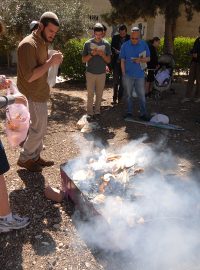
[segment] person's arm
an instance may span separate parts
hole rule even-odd
[[[10,105],[14,103],[15,101],[15,97],[11,95],[7,95],[9,96],[0,96],[0,108],[7,107],[5,106]]]
[[[15,95],[0,96],[0,109],[7,106],[8,105],[10,105],[14,103],[26,105],[24,106],[27,106],[27,101],[25,97],[21,94],[13,94]]]
[[[90,43],[87,43],[87,41],[84,45],[83,51],[82,54],[82,62],[85,63],[89,62],[95,54],[95,51],[93,51],[89,52],[89,47],[88,47]]]
[[[106,55],[103,51],[99,50],[98,51],[98,55],[102,57],[105,63],[108,64],[111,62],[111,55]]]
[[[57,52],[53,54],[43,65],[38,67],[33,70],[33,74],[32,75],[28,81],[29,83],[34,81],[43,76],[48,70],[51,66],[56,65],[60,65],[62,63],[63,57],[62,53],[61,52]]]
[[[122,58],[121,61],[121,67],[122,75],[125,76],[125,59]]]
[[[30,44],[26,43],[24,44],[18,48],[18,68],[22,73],[25,80],[30,83],[31,82],[36,80],[44,75],[48,70],[50,66],[55,65],[59,65],[62,61],[63,57],[62,53],[58,52],[57,52],[50,57],[43,65],[39,66],[38,65],[36,55],[36,49]]]
[[[88,62],[92,59],[93,55],[92,54],[88,54],[90,55],[82,56],[82,62],[84,63]]]
[[[125,48],[125,44],[123,44],[121,48],[119,58],[121,61],[121,68],[122,74],[124,77],[125,73],[125,65],[126,57]]]

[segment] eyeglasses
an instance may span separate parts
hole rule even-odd
[[[131,38],[131,40],[139,40],[139,38]]]

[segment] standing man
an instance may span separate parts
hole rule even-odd
[[[127,96],[127,109],[125,117],[132,117],[133,111],[133,95],[134,89],[139,99],[140,107],[140,118],[145,121],[149,120],[146,109],[145,92],[145,88],[144,69],[148,61],[150,61],[150,52],[148,46],[146,42],[140,39],[140,32],[138,27],[132,27],[131,33],[130,40],[124,43],[121,49],[119,58],[121,59],[121,64],[122,74]]]
[[[112,57],[112,63],[111,61],[113,72],[113,103],[111,104],[116,105],[118,100],[118,102],[120,102],[122,98],[123,94],[123,89],[122,76],[120,58],[119,60],[119,55],[122,44],[130,39],[130,35],[127,34],[127,29],[126,25],[120,25],[119,30],[119,34],[113,36],[111,43]]]
[[[192,52],[192,59],[190,67],[189,75],[186,92],[185,97],[181,102],[184,103],[192,100],[193,96],[194,97],[196,98],[195,102],[198,103],[200,102],[200,37],[199,37],[195,40],[191,54]],[[196,80],[196,90],[194,93],[194,83]],[[200,33],[200,25],[199,27],[199,35]]]
[[[39,25],[37,30],[32,32],[29,36],[25,37],[20,43],[18,47],[17,85],[21,93],[22,93],[27,97],[29,104],[29,108],[31,121],[28,135],[17,163],[21,167],[33,172],[41,172],[43,166],[51,166],[55,163],[52,161],[46,161],[41,158],[40,154],[43,148],[43,139],[46,133],[47,127],[47,119],[48,115],[47,106],[47,102],[49,98],[50,90],[47,80],[48,71],[50,66],[59,65],[62,61],[63,57],[60,52],[56,52],[48,59],[48,46],[53,40],[59,28],[59,21],[57,15],[51,12],[45,12],[40,19]]]
[[[95,116],[99,117],[100,113],[100,109],[102,98],[106,77],[106,65],[110,63],[111,59],[111,50],[110,45],[107,41],[103,39],[103,28],[102,24],[98,23],[94,27],[94,38],[93,38],[85,42],[82,55],[82,59],[83,63],[86,63],[86,80],[88,96],[87,101],[87,113],[89,118],[93,118]],[[94,92],[96,96],[94,111],[93,110],[93,106]]]

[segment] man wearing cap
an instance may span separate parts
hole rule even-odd
[[[52,161],[47,161],[41,158],[40,154],[43,147],[43,139],[46,133],[48,112],[47,109],[47,102],[49,98],[50,90],[47,80],[47,76],[49,68],[54,65],[59,65],[62,61],[63,57],[60,52],[55,52],[49,59],[48,54],[48,44],[52,42],[59,29],[59,21],[57,15],[51,12],[45,12],[40,19],[39,25],[37,30],[32,32],[29,36],[25,37],[20,43],[18,47],[17,85],[21,93],[22,93],[27,97],[29,104],[29,108],[31,120],[28,136],[24,144],[17,163],[19,166],[25,168],[30,171],[37,172],[41,172],[44,166],[51,166],[55,163]]]
[[[140,111],[140,118],[145,121],[149,120],[146,109],[145,93],[145,89],[144,84],[145,84],[144,73],[144,69],[147,62],[150,61],[150,53],[149,48],[146,42],[140,39],[140,32],[138,27],[133,27],[131,31],[130,40],[126,42],[122,45],[119,58],[121,59],[121,66],[123,78],[124,86],[126,90],[127,98],[127,109],[125,117],[132,117],[133,111],[133,97],[134,89],[139,99]]]
[[[40,21],[35,21],[35,20],[31,22],[29,26],[30,28],[30,30],[31,32],[36,30],[37,28],[38,30],[39,22]]]
[[[94,27],[94,37],[85,43],[82,55],[82,59],[83,63],[86,63],[86,79],[88,96],[87,101],[87,110],[88,118],[98,117],[100,114],[100,109],[105,82],[106,76],[106,65],[110,63],[111,59],[111,50],[110,45],[107,41],[103,39],[103,32],[104,30],[102,24],[98,23]],[[95,106],[93,111],[93,106],[94,92],[96,95]]]
[[[113,36],[111,43],[112,56],[112,60],[113,78],[113,105],[117,104],[117,101],[120,102],[122,98],[123,94],[123,90],[122,77],[120,61],[119,56],[120,51],[122,44],[130,39],[130,37],[127,33],[127,29],[126,25],[120,25],[119,28],[119,34]]]

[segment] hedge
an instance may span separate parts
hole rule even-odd
[[[72,39],[67,42],[64,47],[64,58],[62,66],[62,73],[65,77],[70,78],[74,80],[82,80],[84,79],[85,71],[85,64],[83,64],[81,59],[82,57],[82,52],[84,44],[87,39],[85,38],[79,40],[77,39]],[[179,71],[184,69],[184,71],[188,69],[191,58],[190,54],[190,50],[192,49],[195,39],[194,38],[182,37],[176,37],[174,43],[175,48],[174,57],[176,65],[176,69]],[[161,41],[161,45],[159,50],[159,54],[163,52],[163,38]]]

